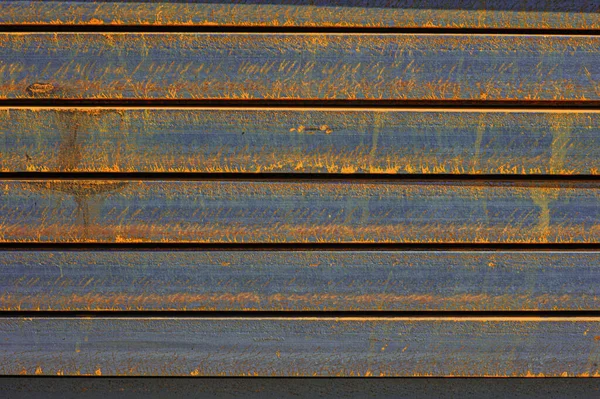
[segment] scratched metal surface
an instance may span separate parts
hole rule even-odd
[[[125,25],[164,26],[168,25],[211,26],[219,25],[223,26],[314,27],[360,27],[439,28],[560,29],[600,29],[599,6],[593,1],[537,0],[505,0],[492,2],[481,0],[347,0],[343,1],[327,0],[306,1],[293,0],[277,1],[255,0],[229,1],[206,0],[161,2],[112,0],[104,1],[37,1],[10,0],[0,2],[0,24],[44,24]]]
[[[583,101],[600,99],[600,36],[493,35],[343,34],[257,34],[235,33],[214,34],[60,33],[0,33],[0,98],[147,99],[328,99],[419,100]]]
[[[263,376],[600,376],[600,318],[476,318],[221,318],[71,318],[28,318],[0,318],[0,338],[3,346],[0,355],[0,373],[7,375],[60,375]]]
[[[178,109],[92,108],[5,108],[0,110],[0,171],[9,172],[31,171],[52,172],[220,172],[351,173],[384,173],[407,174],[419,173],[554,174],[598,174],[600,170],[600,117],[598,111],[554,110],[539,111],[462,109],[458,110],[292,109],[282,110],[264,109],[190,108]]]
[[[354,311],[488,310],[492,311],[521,310],[594,310],[599,307],[600,267],[600,252],[522,252],[500,251],[480,252],[458,251],[251,251],[129,251],[0,251],[0,310],[44,310],[63,311],[86,310],[134,310],[301,311],[305,310]]]
[[[600,396],[600,380],[588,378],[569,379],[497,378],[393,378],[377,379],[355,378],[235,378],[180,378],[116,377],[42,378],[20,376],[3,378],[0,382],[4,396],[13,399],[98,399],[115,398],[133,399],[206,398],[231,399],[235,398],[252,399],[300,399],[304,398],[359,399],[369,398],[402,399],[452,399],[459,398],[478,399],[482,398],[495,399],[562,399],[569,398],[590,399]]]
[[[596,182],[450,181],[244,181],[36,180],[1,180],[0,185],[0,242],[210,242],[214,243],[307,242],[375,242],[468,243],[472,242],[527,243],[600,242],[600,188]]]

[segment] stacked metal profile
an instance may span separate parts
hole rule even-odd
[[[263,376],[598,376],[600,371],[600,13],[597,2],[537,1],[358,1],[62,1],[0,1],[0,373],[8,375]]]

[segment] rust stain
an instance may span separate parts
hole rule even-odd
[[[100,208],[100,203],[103,195],[120,190],[127,186],[129,182],[101,181],[77,181],[48,180],[42,181],[26,182],[33,190],[47,190],[65,193],[72,196],[76,204],[77,225],[82,226],[80,240],[86,241],[92,238],[90,228],[95,222],[94,210]],[[87,124],[91,115],[95,115],[97,111],[87,112],[81,112],[77,110],[65,110],[55,112],[57,124],[61,132],[61,140],[56,162],[58,170],[62,172],[69,172],[78,170],[83,160],[82,151],[83,141],[80,136],[80,132]],[[43,85],[40,87],[36,86],[37,90],[53,90],[53,85]]]
[[[548,116],[551,123],[552,140],[551,145],[551,151],[550,168],[551,172],[559,174],[565,169],[564,165],[568,154],[569,146],[572,145],[571,132],[571,127],[567,125],[572,121],[568,118],[563,118],[559,115],[554,114]]]
[[[129,182],[111,181],[75,181],[48,180],[44,181],[27,181],[23,183],[32,190],[37,192],[47,190],[53,192],[59,192],[71,195],[76,204],[76,209],[75,213],[77,218],[73,226],[77,229],[80,225],[79,234],[79,240],[83,241],[94,240],[93,231],[93,227],[97,217],[96,213],[100,206],[103,199],[103,195],[120,191],[129,185]]]
[[[30,95],[34,96],[49,95],[53,93],[55,89],[54,85],[50,83],[33,83],[26,88],[26,92]]]
[[[57,167],[59,171],[64,171],[66,172],[75,171],[82,160],[81,142],[78,139],[78,133],[82,126],[82,116],[86,116],[84,114],[66,111],[68,112],[60,112],[56,113],[57,121],[60,122],[61,132],[61,139],[60,146],[57,158]]]

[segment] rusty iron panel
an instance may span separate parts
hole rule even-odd
[[[306,34],[188,33],[0,33],[0,99],[121,99],[204,100],[359,100],[468,101],[583,102],[600,100],[600,36],[586,36],[419,34]]]
[[[3,349],[0,353],[0,374],[11,375],[193,376],[524,376],[600,376],[600,317],[558,318],[551,319],[536,317],[507,318],[497,317],[420,317],[365,318],[357,317],[297,317],[255,318],[233,317],[223,318],[117,317],[77,318],[46,317],[10,318],[2,317],[0,321],[0,337]]]
[[[574,29],[600,29],[600,11],[595,1],[519,0],[488,1],[482,0],[348,0],[344,1],[320,0],[307,2],[298,0],[274,1],[251,0],[233,1],[183,1],[161,2],[112,0],[92,1],[71,0],[63,1],[39,1],[12,0],[0,2],[0,24],[58,24],[100,26],[104,25],[108,27],[137,25],[149,28],[165,26],[234,27],[269,27],[278,28],[299,27],[378,28],[428,28],[523,29]]]
[[[117,376],[568,377],[600,377],[600,318],[598,314],[600,219],[598,120],[600,95],[600,10],[596,2],[451,0],[179,1],[0,1],[0,198],[0,376]]]
[[[205,180],[201,181],[119,180],[4,180],[0,181],[0,242],[102,242],[125,243],[149,242],[260,243],[308,243],[312,242],[365,243],[599,243],[600,187],[597,182],[497,181],[339,181],[335,180],[279,181],[251,181]]]
[[[600,252],[515,251],[276,251],[268,250],[204,251],[172,250],[150,251],[127,250],[109,251],[0,251],[0,311],[109,311],[169,311],[443,311],[509,311],[594,310],[600,307]]]
[[[600,173],[599,112],[592,110],[549,110],[411,109],[280,109],[251,108],[247,109],[215,108],[1,108],[0,116],[0,172],[122,172],[283,173],[437,174],[442,173],[583,175]]]

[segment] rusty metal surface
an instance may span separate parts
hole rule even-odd
[[[600,173],[599,112],[592,110],[514,110],[446,109],[439,110],[349,109],[286,109],[280,110],[260,108],[239,109],[221,108],[2,108],[0,115],[0,172],[119,172],[286,173],[437,174],[442,173],[583,175]]]
[[[7,311],[106,311],[169,311],[445,311],[595,310],[600,306],[600,252],[456,251],[267,251],[263,250],[209,251],[168,250],[154,251],[57,251],[6,251],[0,252],[0,310]]]
[[[0,99],[45,98],[80,99],[192,99],[281,100],[303,99],[322,100],[363,100],[467,101],[595,101],[600,100],[600,37],[584,36],[420,34],[326,34],[170,33],[0,33]]]
[[[600,97],[600,13],[597,2],[452,0],[242,1],[0,1],[0,233],[0,374],[7,376],[305,376],[600,377],[600,321],[598,310],[600,219],[598,108]],[[397,388],[379,386],[368,393],[427,393],[411,384]],[[333,393],[328,380],[318,381],[313,398]],[[306,394],[284,383],[272,397]],[[243,391],[234,383],[218,393],[236,395]],[[365,384],[336,397],[364,394]],[[171,396],[179,388],[168,385],[158,388]],[[436,385],[440,398],[452,391]],[[23,392],[15,379],[12,394]],[[215,385],[199,388],[214,394]],[[532,384],[517,393],[534,392]]]
[[[370,243],[495,243],[598,243],[599,237],[600,189],[597,182],[487,181],[379,181],[356,182],[332,181],[237,181],[67,180],[0,180],[0,242],[122,242],[295,243],[309,242]]]
[[[297,0],[271,1],[257,0],[232,1],[228,0],[155,2],[111,0],[93,1],[70,0],[66,1],[47,0],[43,1],[12,0],[0,2],[0,24],[56,24],[106,26],[136,25],[145,27],[168,26],[196,26],[213,27],[217,26],[304,27],[420,28],[555,29],[600,29],[600,19],[598,5],[593,1],[537,0],[505,0],[492,2],[481,0],[347,0],[343,1],[321,0],[308,2]]]
[[[8,375],[197,376],[541,376],[600,376],[600,318],[594,317],[545,319],[536,317],[509,318],[483,317],[360,318],[295,317],[257,318],[232,317],[218,318],[120,317],[72,318],[0,318],[0,338],[3,344],[0,354],[0,373]]]

